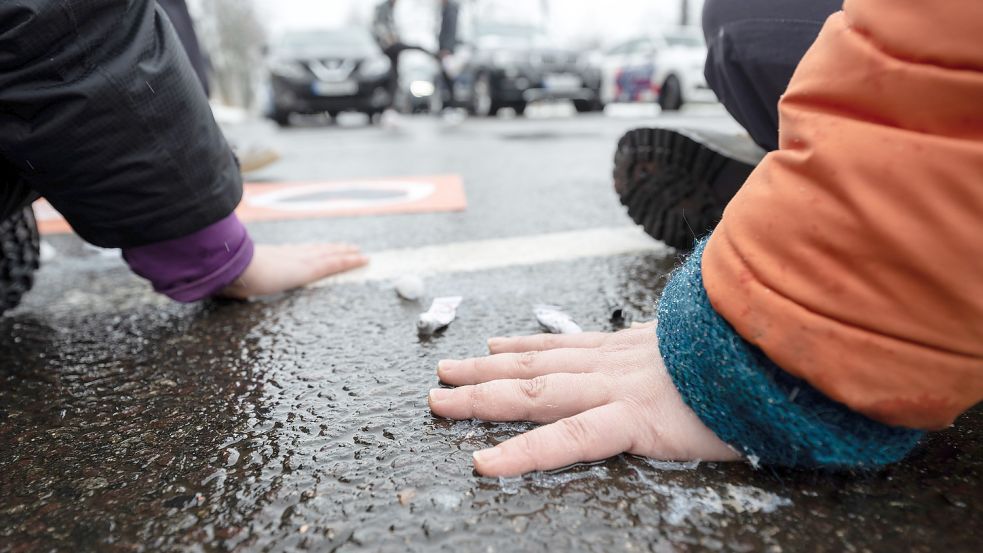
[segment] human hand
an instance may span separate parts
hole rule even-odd
[[[274,294],[303,286],[332,275],[360,267],[368,264],[368,258],[361,254],[357,246],[346,244],[295,244],[291,245],[256,245],[253,258],[248,267],[238,279],[218,294],[221,296],[236,299],[247,299],[251,297]]]
[[[536,470],[549,470],[580,462],[601,460],[624,452],[666,460],[734,461],[741,456],[709,430],[685,403],[672,382],[661,359],[653,322],[616,333],[587,333],[572,335],[545,335],[489,339],[490,356],[474,359],[441,361],[438,365],[439,380],[458,388],[430,390],[429,401],[432,413],[445,418],[550,423],[473,454],[476,471],[487,476],[513,476]]]

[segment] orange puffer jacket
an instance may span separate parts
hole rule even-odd
[[[843,11],[833,15],[798,68],[780,104],[780,149],[768,155],[729,205],[702,258],[703,281],[711,303],[744,339],[758,346],[782,368],[854,410],[889,425],[938,430],[983,398],[983,0],[846,0]]]

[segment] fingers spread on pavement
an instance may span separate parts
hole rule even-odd
[[[359,254],[343,254],[339,255],[334,255],[321,259],[321,273],[325,275],[335,274],[353,269],[366,265],[369,261],[366,256]]]
[[[430,408],[436,415],[453,419],[464,419],[473,418],[495,421],[518,421],[551,422],[592,409],[610,400],[610,378],[600,374],[572,374],[558,373],[530,379],[499,380],[471,386],[464,386],[454,389],[435,389],[430,392]]]
[[[485,476],[517,476],[531,471],[556,469],[576,463],[601,460],[629,450],[632,446],[631,425],[625,423],[627,414],[623,412],[623,405],[616,403],[604,405],[583,413],[536,429],[506,441],[493,448],[474,452],[475,469]]]
[[[360,253],[360,248],[357,246],[349,244],[324,244],[319,247],[320,253],[335,254]]]
[[[589,332],[578,334],[543,334],[527,336],[491,338],[488,342],[489,351],[494,354],[501,353],[519,353],[531,351],[540,351],[564,348],[591,348],[600,346],[610,334],[597,332]]]
[[[483,357],[460,360],[443,360],[438,363],[438,376],[443,383],[454,385],[473,384],[501,379],[528,379],[552,373],[578,373],[589,372],[597,368],[599,364],[595,353],[577,349],[558,349],[546,351],[532,351],[521,353],[506,353]]]

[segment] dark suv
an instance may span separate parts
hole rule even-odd
[[[467,62],[455,84],[457,98],[464,101],[472,113],[481,116],[494,115],[500,108],[511,107],[519,114],[523,113],[528,103],[539,100],[572,100],[578,111],[588,111],[596,106],[598,99],[598,87],[596,75],[586,74],[578,53],[553,46],[542,30],[535,26],[514,24],[486,24],[475,25],[473,37],[464,46]]]
[[[390,63],[368,33],[360,28],[293,32],[284,35],[268,52],[268,65],[271,87],[271,101],[269,117],[282,126],[289,126],[291,113],[329,113],[332,117],[343,111],[361,111],[371,116],[391,107],[393,100],[389,87],[392,76]]]

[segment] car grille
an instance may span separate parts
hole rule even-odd
[[[531,53],[531,61],[536,65],[547,71],[568,70],[572,69],[576,64],[577,58],[573,55],[556,52],[549,52],[535,53]]]
[[[312,74],[320,80],[329,82],[346,80],[350,77],[357,67],[356,61],[339,58],[329,58],[308,61],[306,65]]]

